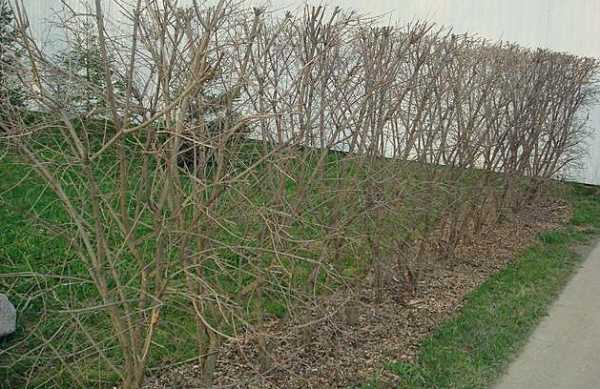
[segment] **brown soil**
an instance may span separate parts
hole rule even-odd
[[[373,290],[365,289],[348,304],[348,297],[341,290],[323,299],[312,309],[313,325],[303,326],[299,319],[271,321],[263,331],[267,336],[271,359],[267,365],[260,366],[252,333],[225,345],[219,357],[215,381],[215,387],[258,388],[313,388],[346,387],[365,382],[379,374],[382,381],[394,386],[394,377],[383,369],[385,363],[395,360],[410,360],[415,357],[419,343],[426,337],[444,320],[461,307],[465,295],[476,288],[490,276],[502,269],[516,256],[517,252],[531,243],[537,233],[560,226],[570,215],[569,207],[562,201],[549,200],[527,208],[511,219],[482,232],[473,243],[459,247],[453,261],[437,262],[420,272],[416,294],[406,299],[401,282],[393,278],[389,281],[381,303],[375,303]],[[200,369],[192,363],[163,370],[160,375],[147,379],[147,388],[199,388]],[[304,323],[311,321],[304,318]]]

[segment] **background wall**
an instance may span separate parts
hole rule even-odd
[[[542,47],[584,56],[600,57],[600,0],[402,0],[350,0],[316,1],[309,0],[308,4],[319,4],[338,5],[345,8],[350,8],[372,16],[382,16],[382,23],[406,22],[417,19],[426,19],[452,28],[458,33],[468,32],[494,40],[504,40],[516,42],[525,47]],[[592,133],[587,142],[588,153],[582,169],[571,173],[572,180],[600,185],[600,104],[591,110],[589,126]],[[56,45],[56,36],[44,20],[51,17],[54,10],[60,10],[60,0],[23,0],[30,14],[30,19],[41,39],[46,41],[49,46]],[[304,2],[293,0],[274,0],[270,2],[272,9],[280,10],[301,7]],[[120,10],[115,0],[104,0],[108,11],[114,20],[118,20]],[[68,0],[74,5],[93,1],[89,0]],[[267,4],[263,1],[250,0],[254,4]],[[183,5],[191,0],[179,0]]]
[[[450,27],[458,33],[468,32],[494,40],[504,40],[516,42],[525,47],[541,47],[583,56],[600,57],[600,0],[414,0],[334,0],[329,3],[351,8],[374,15],[384,15],[384,21],[393,21],[406,22],[416,19],[426,19]],[[600,184],[600,104],[591,109],[589,126],[592,133],[586,144],[588,154],[580,171],[571,172],[570,179],[587,183]],[[278,0],[272,3],[279,5],[295,3]]]

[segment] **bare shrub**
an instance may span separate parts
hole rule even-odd
[[[211,384],[221,343],[245,334],[256,344],[259,368],[267,372],[274,364],[264,326],[274,318],[287,318],[308,333],[315,319],[307,314],[322,295],[341,288],[349,295],[347,307],[339,307],[351,325],[357,323],[355,292],[366,287],[380,303],[390,278],[398,275],[408,296],[414,293],[422,266],[439,258],[451,259],[457,247],[540,193],[540,188],[580,157],[579,145],[586,132],[581,112],[595,96],[596,60],[490,42],[423,23],[388,27],[337,8],[305,7],[302,14],[275,18],[265,9],[246,9],[229,1],[180,8],[175,0],[123,2],[124,24],[112,25],[99,0],[91,10],[66,10],[64,27],[77,56],[69,61],[45,53],[31,36],[22,3],[16,2],[17,41],[26,55],[17,73],[36,112],[31,118],[16,117],[4,120],[6,144],[37,174],[54,195],[53,207],[62,209],[59,219],[40,218],[73,254],[51,267],[50,274],[27,273],[37,306],[45,313],[58,312],[51,327],[27,323],[29,335],[2,351],[26,369],[14,382],[86,385],[91,382],[120,382],[124,388],[140,387],[149,369],[178,347],[201,368],[204,387]],[[55,377],[30,354],[17,355],[34,338],[45,345],[41,353],[63,372]],[[76,85],[81,101],[57,93],[57,84]],[[72,64],[91,58],[93,67],[84,73]],[[14,286],[20,273],[2,275],[1,283]]]

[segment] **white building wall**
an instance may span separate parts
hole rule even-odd
[[[406,22],[417,19],[424,19],[448,26],[458,33],[467,32],[494,40],[504,40],[516,42],[525,47],[541,47],[583,56],[600,57],[600,0],[343,0],[321,1],[308,0],[308,4],[318,4],[337,5],[374,16],[382,15],[382,22],[389,24],[396,22]],[[592,134],[586,143],[588,154],[585,159],[583,169],[573,173],[572,178],[577,181],[600,185],[600,106],[593,107],[590,113],[590,127]],[[47,40],[51,43],[53,35],[43,23],[43,18],[52,16],[52,9],[60,8],[60,0],[23,0],[30,13],[30,19],[42,38]],[[272,9],[287,9],[301,7],[304,2],[296,0],[271,0]],[[118,17],[119,9],[114,0],[103,0],[114,19]],[[92,0],[69,0],[73,5]],[[263,0],[249,0],[255,4],[266,4]],[[191,0],[179,0],[182,4]]]
[[[468,32],[493,40],[503,40],[515,42],[525,47],[535,48],[540,47],[585,56],[600,58],[600,0],[337,0],[322,2],[308,0],[312,5],[325,3],[358,10],[373,16],[383,15],[383,22],[407,22],[417,19],[424,19],[448,26],[458,33]],[[582,170],[571,173],[571,178],[576,181],[600,185],[600,105],[591,108],[589,126],[592,133],[586,143],[587,153]],[[274,0],[273,5],[280,6],[299,3],[282,0]]]

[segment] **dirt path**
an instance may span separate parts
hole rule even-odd
[[[539,232],[557,228],[569,218],[570,210],[562,201],[550,200],[525,210],[511,220],[488,229],[472,242],[457,248],[457,258],[449,262],[432,263],[430,267],[421,269],[418,292],[409,298],[404,298],[401,284],[394,279],[387,285],[382,303],[374,302],[374,291],[365,286],[358,297],[358,322],[351,326],[337,311],[347,296],[342,289],[330,296],[324,296],[314,308],[314,317],[319,324],[300,330],[300,323],[293,320],[271,321],[262,330],[267,336],[271,362],[267,368],[261,368],[252,335],[243,336],[224,346],[219,356],[215,378],[215,387],[243,388],[344,388],[359,385],[381,373],[380,381],[390,387],[397,386],[397,377],[388,374],[382,367],[390,361],[410,361],[415,357],[420,342],[434,331],[440,323],[461,307],[465,295],[475,289],[491,275],[504,268],[521,249],[531,244]],[[154,376],[147,379],[146,388],[196,388],[200,379],[200,369],[192,363],[164,369]]]

